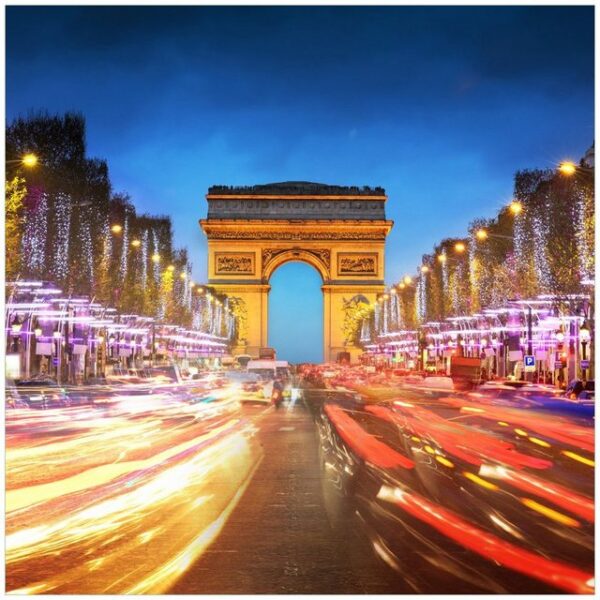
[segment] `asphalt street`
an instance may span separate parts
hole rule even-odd
[[[347,528],[332,528],[325,509],[315,428],[309,411],[300,403],[290,410],[285,407],[277,411],[254,406],[246,406],[243,413],[255,422],[259,442],[264,452],[264,457],[245,493],[217,539],[169,592],[185,594],[256,594],[399,593],[408,591],[401,580],[375,557],[369,543],[349,521]]]

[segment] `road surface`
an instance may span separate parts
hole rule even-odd
[[[253,418],[258,429],[257,436],[265,455],[243,497],[216,541],[168,593],[187,594],[256,594],[399,593],[407,591],[406,587],[388,568],[375,558],[367,540],[354,527],[335,532],[330,526],[324,504],[318,453],[318,443],[312,418],[302,403],[291,409],[283,408],[278,411],[246,406],[243,411]]]

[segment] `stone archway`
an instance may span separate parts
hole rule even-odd
[[[236,351],[258,356],[259,348],[266,346],[268,339],[268,307],[271,275],[281,265],[290,261],[305,262],[316,268],[322,278],[324,360],[335,361],[340,352],[349,352],[354,359],[360,351],[350,344],[344,332],[344,308],[348,300],[358,294],[373,302],[384,289],[385,240],[394,222],[385,219],[385,203],[387,198],[383,189],[353,188],[301,182],[289,182],[244,188],[211,187],[207,195],[208,215],[200,224],[208,239],[208,284],[246,304],[248,317],[247,337]]]

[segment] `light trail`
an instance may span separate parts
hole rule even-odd
[[[193,563],[216,537],[243,493],[263,454],[253,436],[255,429],[249,421],[240,418],[239,404],[227,388],[218,391],[213,402],[190,403],[186,390],[178,398],[173,390],[129,397],[124,386],[103,406],[40,411],[16,410],[7,412],[6,495],[6,586],[8,593],[37,594],[163,593]]]

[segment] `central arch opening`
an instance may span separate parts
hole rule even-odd
[[[277,267],[270,279],[268,330],[269,346],[276,349],[278,359],[287,360],[292,363],[310,362],[317,363],[323,362],[323,296],[321,288],[323,282],[319,273],[315,268],[303,262],[293,261]]]

